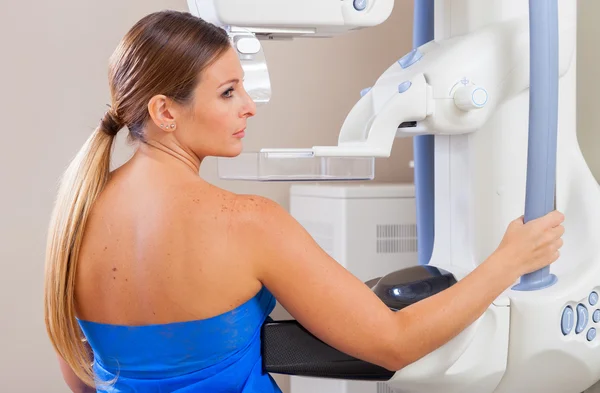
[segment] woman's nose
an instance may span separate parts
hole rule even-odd
[[[243,111],[242,110],[243,117],[251,117],[255,115],[256,111],[256,104],[253,100],[251,96],[246,92],[245,93],[246,99],[244,104]]]

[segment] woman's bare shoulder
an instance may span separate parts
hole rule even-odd
[[[248,194],[236,194],[233,198],[233,211],[239,224],[243,224],[244,228],[250,229],[267,228],[275,224],[283,224],[283,221],[291,218],[286,210],[275,201],[263,196]]]
[[[245,194],[237,193],[227,190],[206,182],[202,182],[195,185],[191,190],[188,200],[195,202],[211,202],[218,206],[224,212],[230,212],[235,213],[240,220],[245,220],[271,214],[276,211],[284,209],[279,204],[269,198],[253,194]]]
[[[274,201],[263,196],[252,194],[239,194],[204,182],[195,184],[180,195],[179,199],[183,202],[180,206],[187,211],[193,210],[198,216],[210,216],[221,222],[226,222],[229,230],[235,230],[240,234],[269,226],[275,222],[285,219],[287,213],[284,208]]]

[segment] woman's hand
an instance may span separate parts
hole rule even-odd
[[[496,260],[506,265],[507,269],[511,269],[516,275],[515,279],[524,274],[530,273],[547,266],[556,261],[560,255],[560,249],[563,244],[562,236],[565,232],[562,224],[564,220],[564,215],[557,211],[552,211],[546,215],[524,224],[523,217],[514,220],[510,223],[496,252],[505,256]]]

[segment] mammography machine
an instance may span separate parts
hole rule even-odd
[[[391,390],[408,393],[581,393],[600,380],[600,300],[600,196],[600,189],[580,151],[576,134],[576,56],[577,0],[415,0],[415,48],[394,62],[360,98],[342,123],[337,146],[316,146],[310,149],[267,149],[218,162],[221,177],[228,179],[273,180],[372,180],[374,157],[388,157],[396,137],[414,137],[418,236],[420,265],[373,278],[368,284],[390,308],[399,309],[449,287],[470,272],[496,248],[510,220],[524,214],[526,222],[557,208],[566,214],[564,244],[560,259],[547,269],[524,276],[496,300],[478,320],[445,345],[416,362],[394,373],[349,357],[321,343],[295,323],[272,323],[264,327],[263,348],[266,371],[322,378],[384,382]],[[227,28],[246,71],[246,87],[256,102],[268,103],[271,91],[266,58],[259,40],[330,37],[383,23],[392,12],[394,0],[187,0],[192,13]]]

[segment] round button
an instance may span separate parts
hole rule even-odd
[[[594,328],[590,328],[587,333],[587,337],[586,337],[588,341],[593,341],[596,337],[596,329]]]
[[[592,317],[594,323],[599,323],[600,321],[600,310],[595,310]]]
[[[598,293],[594,291],[589,296],[588,300],[591,306],[595,306],[598,303],[599,297]]]
[[[470,111],[470,110],[483,108],[486,104],[488,100],[488,95],[487,91],[483,88],[478,86],[472,85],[462,86],[457,89],[454,95],[454,100],[457,107],[464,111]]]
[[[363,11],[367,6],[367,0],[354,0],[354,4],[353,2],[354,8],[358,11]]]

